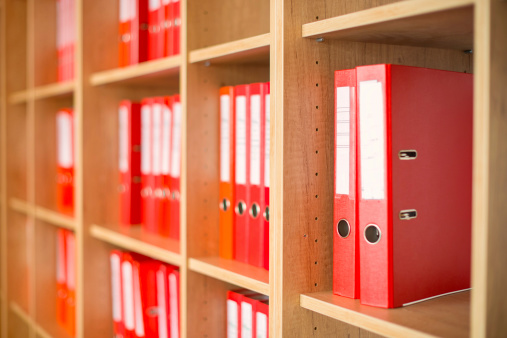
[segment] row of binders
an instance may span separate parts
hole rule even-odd
[[[140,63],[149,60],[153,60],[169,56],[178,55],[180,52],[180,41],[181,21],[180,0],[120,0],[119,5],[119,66],[123,67]]]
[[[56,0],[57,35],[56,40],[58,67],[58,82],[71,81],[74,77],[74,66],[75,52],[76,30],[75,17],[76,7],[75,9],[76,0]]]
[[[227,291],[227,338],[269,338],[269,297],[246,289]]]
[[[359,298],[362,304],[386,308],[398,307],[437,296],[470,288],[471,245],[473,78],[471,74],[387,64],[358,67],[335,72],[335,141],[333,290],[335,294],[352,298]]]
[[[269,193],[270,95],[270,86],[269,82],[225,87],[220,88],[220,163],[219,198],[220,256],[267,269],[269,268]]]
[[[63,108],[56,113],[56,127],[57,133],[56,137],[57,141],[57,173],[56,177],[57,185],[57,194],[56,198],[58,211],[64,214],[72,216],[74,212],[74,140],[74,112],[72,108]]]
[[[76,286],[76,275],[75,236],[71,231],[63,229],[58,229],[56,241],[56,283],[57,287],[56,304],[56,313],[57,323],[67,331],[72,338],[75,334],[76,312],[75,296]]]
[[[140,103],[125,100],[120,103],[119,110],[119,164],[120,186],[120,223],[126,225],[141,224],[145,230],[178,240],[179,236],[181,149],[181,105],[179,95],[160,97],[146,98]]]
[[[117,250],[112,250],[110,256],[113,328],[115,337],[136,338],[144,337],[149,338],[167,337],[172,338],[180,338],[180,277],[178,268],[134,253],[124,252]]]

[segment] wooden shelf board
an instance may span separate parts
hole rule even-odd
[[[411,1],[402,1],[353,13],[302,25],[302,36],[308,38],[319,38],[405,45],[409,45],[466,50],[473,48],[473,8],[474,0],[415,0]]]
[[[29,326],[33,328],[37,337],[48,338],[52,338],[54,337],[50,334],[33,320],[27,312],[23,309],[16,303],[12,301],[9,305],[10,310],[14,313]],[[66,336],[68,335],[64,333],[62,336]],[[63,331],[63,329],[59,331]]]
[[[140,63],[136,65],[99,72],[93,74],[90,79],[90,83],[95,86],[110,84],[135,84],[143,81],[143,80],[179,74],[179,69],[182,62],[182,56],[180,55]]]
[[[333,295],[331,291],[300,295],[300,302],[301,307],[350,324],[382,335],[396,337],[431,337],[435,336],[450,337],[462,337],[469,336],[470,290],[453,294],[395,309],[384,309],[363,305],[357,300]]]
[[[243,263],[232,260],[225,259],[217,257],[207,257],[203,258],[189,258],[189,269],[207,276],[246,288],[260,293],[265,295],[269,295],[269,271]]]
[[[27,102],[30,95],[30,91],[28,90],[22,90],[24,91],[19,91],[15,92],[9,96],[9,103],[13,105],[18,104],[25,103]]]
[[[183,262],[183,258],[179,253],[179,242],[172,239],[161,237],[157,235],[145,232],[140,226],[132,226],[128,227],[112,226],[105,227],[97,225],[91,225],[90,232],[93,237],[118,247],[135,252],[177,266],[181,266]]]
[[[195,63],[205,61],[209,61],[212,63],[223,63],[227,62],[234,63],[255,63],[264,62],[269,63],[269,50],[271,37],[269,33],[248,38],[209,47],[195,50],[189,53],[189,63]]]
[[[75,219],[69,216],[38,206],[35,206],[35,218],[42,221],[64,228],[75,231],[76,227],[76,223]]]
[[[67,82],[61,82],[47,85],[38,87],[35,88],[33,92],[35,99],[41,99],[53,97],[68,96],[73,95],[75,88],[75,81],[69,81]]]
[[[26,214],[27,215],[31,213],[31,208],[30,204],[20,199],[14,198],[10,198],[8,204],[10,209],[20,213]]]

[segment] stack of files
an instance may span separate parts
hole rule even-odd
[[[269,83],[253,83],[255,84],[224,87],[220,89],[220,165],[219,198],[220,256],[228,259],[232,258],[238,261],[267,269],[269,268],[269,148],[270,103]]]
[[[179,273],[178,268],[134,253],[123,252],[118,250],[113,250],[110,255],[113,328],[115,337],[143,337],[150,338],[161,337],[180,338],[180,300],[179,296],[180,288]]]
[[[141,199],[140,205],[134,207],[140,207],[141,221],[143,227],[146,231],[179,240],[180,191],[181,151],[181,104],[179,95],[150,98],[143,99],[140,106],[140,140],[141,148],[140,165],[141,187],[140,193]],[[133,147],[128,142],[127,147]],[[122,198],[119,203],[124,203]]]
[[[71,231],[63,229],[58,229],[56,241],[56,283],[57,287],[56,304],[56,313],[57,323],[67,331],[70,336],[75,336],[76,310],[75,298],[76,288],[76,272],[75,236]]]
[[[57,143],[57,208],[59,212],[69,215],[73,215],[74,211],[74,114],[73,109],[69,108],[59,110],[56,115]]]
[[[227,338],[267,338],[269,335],[269,297],[246,289],[227,291]]]
[[[75,13],[76,9],[75,6],[76,0],[56,0],[57,23],[56,27],[57,33],[56,39],[57,45],[58,71],[58,81],[60,82],[69,81],[74,79],[74,66],[75,52],[76,30]]]
[[[133,65],[149,60],[153,60],[169,56],[178,55],[180,52],[180,41],[181,21],[180,0],[120,0],[119,5],[119,66],[122,67]]]
[[[362,304],[386,308],[403,306],[441,295],[464,290],[470,288],[471,236],[473,78],[471,74],[397,65],[379,64],[335,72],[335,167],[333,292],[338,295],[360,299]]]

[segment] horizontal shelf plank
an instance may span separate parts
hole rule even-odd
[[[334,295],[330,291],[300,295],[300,306],[321,314],[382,335],[396,337],[462,337],[469,336],[470,291],[460,292],[399,308],[393,309],[385,309],[361,305],[360,301]]]
[[[31,207],[29,203],[20,199],[14,198],[10,198],[8,204],[9,208],[14,211],[28,215],[32,213]]]
[[[25,90],[13,93],[9,98],[9,104],[16,104],[25,103],[32,98],[32,94],[34,100],[37,100],[55,97],[69,96],[73,95],[75,88],[75,81],[69,81],[67,82],[60,82],[36,87],[32,90]]]
[[[35,206],[35,218],[37,219],[53,225],[75,231],[76,227],[76,223],[75,219],[69,216],[38,206]]]
[[[246,288],[265,295],[269,295],[269,271],[243,263],[232,260],[225,259],[217,257],[207,257],[203,258],[189,258],[189,269],[207,276]]]
[[[33,328],[37,337],[46,338],[55,338],[50,334],[34,321],[26,311],[20,307],[17,303],[13,302],[12,301],[9,305],[10,310],[29,326]],[[64,336],[69,336],[65,333],[60,335],[63,337]],[[63,332],[63,329],[58,330],[62,332]]]
[[[24,91],[19,91],[12,93],[9,97],[9,103],[13,105],[17,104],[26,103],[28,100],[30,96],[30,91],[28,90],[22,90]]]
[[[189,52],[189,63],[195,63],[205,61],[209,61],[214,63],[237,62],[255,62],[264,61],[269,62],[269,51],[271,35],[269,33],[260,35],[227,43],[222,44],[196,50]]]
[[[302,25],[302,36],[308,38],[319,38],[404,45],[409,45],[466,50],[473,48],[473,8],[474,0],[414,0],[410,1],[402,1],[357,12]]]
[[[112,226],[105,227],[97,225],[92,225],[90,229],[91,236],[115,246],[128,250],[177,266],[181,266],[183,262],[183,258],[179,253],[179,242],[175,240],[163,237],[153,234],[145,232],[140,226],[132,226],[128,227]]]
[[[91,76],[90,83],[95,86],[110,84],[128,84],[135,83],[143,79],[149,79],[179,74],[179,69],[182,63],[182,55],[178,55],[161,59],[144,62],[134,65],[122,68],[117,68],[96,73]]]

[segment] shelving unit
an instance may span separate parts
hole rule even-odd
[[[270,332],[272,337],[345,336],[356,337],[507,336],[505,290],[507,279],[504,264],[507,255],[505,227],[507,192],[507,127],[506,108],[507,60],[507,2],[498,0],[365,0],[357,1],[263,0],[246,2],[237,0],[182,0],[181,55],[118,69],[118,1],[76,0],[76,80],[65,83],[57,83],[55,0],[0,0],[0,80],[0,163],[1,337],[66,337],[54,319],[55,232],[59,226],[74,231],[77,247],[77,337],[104,337],[112,335],[109,255],[111,248],[130,250],[180,267],[181,337],[226,336],[226,291],[244,287],[270,296]],[[361,305],[358,301],[332,295],[334,71],[374,63],[392,63],[474,73],[474,121],[473,238],[472,291],[450,295],[391,311]],[[218,110],[220,86],[271,81],[270,271],[218,258]],[[144,232],[138,226],[126,227],[118,226],[117,109],[120,100],[175,94],[181,95],[182,111],[181,225],[179,242]],[[55,203],[56,141],[55,114],[59,108],[73,106],[76,118],[75,143],[75,212],[73,216],[59,214]]]

